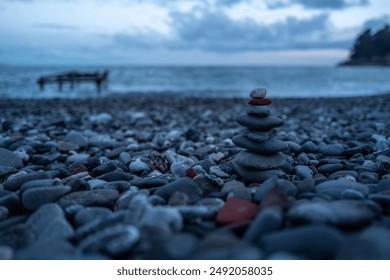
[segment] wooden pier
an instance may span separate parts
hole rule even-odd
[[[102,84],[107,82],[109,71],[105,71],[101,73],[98,72],[90,73],[68,72],[54,75],[44,76],[40,77],[37,82],[42,92],[46,84],[57,83],[59,91],[62,91],[63,87],[63,84],[68,83],[70,84],[70,88],[72,89],[78,84],[84,82],[91,82],[95,83],[97,92],[99,95],[101,91]]]

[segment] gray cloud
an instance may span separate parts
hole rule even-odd
[[[343,9],[355,6],[363,6],[369,4],[369,0],[328,0],[324,1],[316,0],[291,0],[287,2],[285,1],[281,1],[275,0],[277,1],[268,1],[267,4],[268,8],[275,9],[288,7],[295,4],[298,4],[308,9]]]
[[[277,22],[268,25],[259,23],[249,19],[238,21],[232,19],[220,12],[203,9],[200,17],[195,15],[199,13],[188,13],[172,12],[171,15],[174,26],[174,37],[164,37],[159,34],[128,35],[120,34],[115,35],[114,39],[117,44],[124,46],[150,48],[185,49],[194,49],[218,52],[239,52],[248,51],[271,50],[321,48],[345,48],[349,46],[350,42],[346,41],[333,41],[330,35],[328,15],[324,14],[317,15],[307,19],[299,19],[295,17],[289,17],[282,21]]]
[[[367,21],[363,24],[363,28],[366,29],[370,28],[371,29],[375,31],[382,28],[386,24],[390,25],[390,16],[386,15],[384,15]]]

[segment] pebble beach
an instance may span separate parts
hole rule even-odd
[[[104,259],[238,259],[390,259],[390,94],[340,98],[273,98],[271,91],[267,96],[273,101],[266,104],[275,119],[270,147],[264,146],[254,153],[244,151],[239,141],[244,141],[245,127],[250,127],[252,119],[238,117],[246,112],[268,115],[268,111],[249,109],[248,98],[175,97],[167,95],[121,96],[81,99],[0,99],[0,260],[15,259]],[[283,159],[262,164],[251,160],[264,154]],[[273,176],[254,176],[252,165],[261,171],[278,170]],[[253,142],[244,142],[250,151]],[[245,166],[237,172],[237,163]]]

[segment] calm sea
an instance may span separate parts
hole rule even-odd
[[[269,66],[261,67],[224,67],[154,67],[150,66],[92,67],[40,67],[0,66],[0,97],[23,98],[50,98],[54,97],[69,98],[91,97],[96,96],[95,84],[82,84],[71,90],[69,85],[64,85],[63,92],[59,92],[57,86],[53,85],[45,87],[44,91],[40,91],[36,81],[42,75],[50,75],[68,71],[91,72],[109,70],[109,79],[107,88],[102,91],[102,96],[108,96],[118,94],[132,94],[143,95],[160,93],[193,96],[247,97],[249,90],[259,86],[267,87],[270,97],[325,97],[370,95],[390,92],[390,68],[376,67],[364,67],[360,68],[348,67],[339,68],[335,67],[273,67]]]

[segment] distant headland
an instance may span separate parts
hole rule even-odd
[[[367,66],[371,65],[384,66],[390,66],[390,26],[386,24],[383,28],[376,33],[372,35],[371,33],[371,29],[368,29],[358,36],[352,48],[349,59],[345,61],[338,64],[340,66]]]

